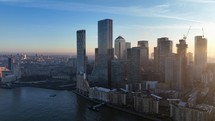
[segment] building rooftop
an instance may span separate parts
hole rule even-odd
[[[110,92],[111,90],[107,88],[99,87],[95,87],[96,90],[106,92]]]

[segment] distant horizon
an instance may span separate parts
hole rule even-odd
[[[60,1],[52,0],[48,1],[38,0],[0,0],[0,12],[1,16],[0,23],[0,52],[9,53],[25,52],[29,53],[68,54],[72,54],[76,53],[76,31],[82,29],[86,30],[86,51],[88,55],[94,55],[94,49],[97,48],[98,43],[97,34],[97,21],[108,18],[113,20],[113,42],[118,36],[122,36],[127,42],[131,42],[131,46],[133,47],[137,46],[137,41],[142,40],[149,40],[149,49],[150,55],[153,51],[153,48],[157,46],[157,38],[163,37],[167,37],[171,40],[173,40],[173,52],[176,52],[176,45],[183,37],[187,32],[191,25],[191,29],[187,37],[188,50],[186,51],[194,53],[194,36],[200,36],[204,35],[208,40],[208,56],[215,56],[215,50],[213,45],[215,45],[215,37],[214,33],[215,23],[215,18],[213,14],[215,11],[214,7],[215,3],[214,1],[188,0],[167,0],[159,1],[155,0],[147,1],[138,0],[134,2],[129,2],[128,0],[124,0],[114,1],[116,0],[102,1],[93,0],[91,1],[83,1],[73,0],[69,1],[65,0]],[[205,31],[201,31],[203,27]]]

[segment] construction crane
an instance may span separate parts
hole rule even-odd
[[[183,37],[184,35],[183,39],[186,41],[188,35],[191,28],[191,26],[190,26],[185,36],[184,34]]]
[[[202,36],[204,39],[204,30],[202,26],[202,32],[203,36]]]

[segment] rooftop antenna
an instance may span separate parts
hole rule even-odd
[[[203,37],[204,39],[204,30],[202,26],[202,31]]]
[[[186,41],[187,38],[190,30],[191,28],[191,26],[190,26],[185,36],[184,34],[183,37],[184,35],[183,39]]]

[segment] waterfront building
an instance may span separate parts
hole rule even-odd
[[[144,81],[141,83],[134,83],[126,84],[125,86],[127,91],[138,92],[140,92],[146,90],[155,90],[157,87],[158,82],[156,81]]]
[[[86,31],[84,30],[78,30],[77,33],[77,73],[85,73],[86,71]]]
[[[78,30],[77,33],[77,63],[76,61],[77,65],[77,74],[76,76],[77,80],[76,89],[77,87],[77,92],[83,95],[87,96],[87,95],[89,91],[89,85],[86,79],[86,64],[87,60],[86,55],[86,31],[84,30]]]
[[[138,93],[133,97],[134,99],[134,110],[141,113],[159,113],[159,107],[158,109],[159,105],[158,100],[154,99],[152,99],[154,98],[146,94],[140,93],[138,95]]]
[[[10,83],[16,81],[16,77],[13,73],[13,72],[9,70],[4,70],[6,71],[2,71],[2,77],[1,82],[4,83]]]
[[[78,93],[84,95],[85,96],[89,96],[88,93],[89,95],[90,87],[88,81],[86,79],[86,74],[85,73],[83,74],[77,74],[76,77],[77,81],[76,85],[76,89]]]
[[[207,62],[207,39],[201,36],[195,36],[195,55],[194,59],[195,57],[194,64],[195,68],[194,77],[195,75],[194,79],[199,80],[201,79],[201,74],[204,70],[206,68]]]
[[[10,71],[5,67],[0,67],[0,77],[1,79],[3,75],[2,72],[5,71]]]
[[[106,87],[110,87],[111,83],[111,60],[113,60],[114,56],[114,50],[112,47],[112,41],[113,27],[113,23],[111,19],[106,19],[98,21],[98,48],[96,51],[96,57],[95,55],[96,64],[93,71],[91,78],[95,83],[98,86]]]
[[[20,79],[22,75],[20,64],[21,63],[14,63],[13,65],[13,69],[12,69],[14,76],[15,74],[16,79]]]
[[[121,60],[125,60],[126,58],[126,51],[127,47],[126,49],[126,43],[125,39],[121,36],[118,36],[115,40],[115,49],[114,47],[115,51],[115,55],[117,56],[117,59]]]
[[[90,99],[94,99],[106,102],[109,102],[110,100],[109,93],[111,90],[106,88],[100,87],[93,87],[89,89],[89,97]]]
[[[213,106],[205,104],[199,104],[192,107],[187,107],[187,104],[184,102],[180,102],[178,103],[174,103],[170,104],[170,115],[174,121],[210,121],[214,120],[212,119],[214,114],[212,110],[213,110]]]
[[[126,101],[126,93],[122,91],[112,91],[109,93],[110,99],[110,103],[117,105],[118,105],[122,106],[127,104]]]

